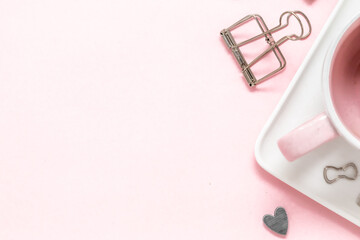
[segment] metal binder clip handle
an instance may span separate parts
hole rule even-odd
[[[306,39],[310,35],[312,30],[310,21],[305,14],[300,11],[286,11],[280,16],[279,25],[269,30],[261,16],[256,14],[247,16],[232,25],[228,28],[221,31],[220,33],[226,44],[233,54],[239,64],[246,79],[250,87],[254,86],[278,73],[280,71],[286,66],[286,62],[285,58],[281,52],[279,46],[288,40],[296,41]],[[250,68],[271,52],[273,52],[279,63],[279,67],[259,79],[258,80]],[[231,31],[251,21],[251,20],[255,20],[260,28],[262,33],[248,39],[237,44]],[[260,38],[264,38],[269,46],[267,49],[249,63],[246,60],[241,50],[241,47]],[[299,35],[295,34],[288,35],[281,38],[277,41],[274,40],[272,33],[280,31],[289,25],[290,19],[293,16],[298,21],[301,31]],[[300,16],[304,18],[308,26],[308,32],[305,33],[305,28]]]
[[[356,179],[358,175],[358,170],[355,164],[353,163],[349,163],[342,167],[326,166],[323,171],[323,176],[326,183],[331,184],[336,182],[341,179],[353,180],[357,180]],[[339,171],[344,172],[344,174],[338,174],[335,178],[331,179],[329,179],[328,174],[328,170],[330,170],[331,169],[335,171]],[[354,173],[353,174],[349,176],[345,174],[346,170],[349,169],[353,169]]]

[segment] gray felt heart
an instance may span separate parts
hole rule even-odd
[[[277,233],[282,235],[286,235],[288,228],[288,218],[285,209],[281,207],[277,207],[274,213],[274,216],[269,215],[265,215],[263,218],[263,221],[268,228]]]

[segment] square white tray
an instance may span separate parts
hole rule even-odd
[[[278,148],[277,144],[277,140],[282,136],[296,127],[320,113],[325,111],[323,95],[321,89],[321,80],[322,68],[326,52],[329,46],[339,33],[356,15],[360,13],[360,0],[341,0],[328,20],[311,50],[295,76],[276,109],[262,131],[256,143],[255,152],[257,162],[267,171],[284,182],[333,211],[359,226],[360,226],[360,208],[356,203],[356,199],[360,192],[360,177],[355,181],[341,180],[331,185],[327,184],[323,178],[323,170],[326,165],[342,166],[349,162],[354,162],[360,171],[360,150],[349,145],[344,139],[340,138],[325,144],[319,148],[294,162],[289,162],[283,157]]]

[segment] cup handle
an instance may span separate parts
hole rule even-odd
[[[280,150],[287,160],[293,161],[311,151],[318,147],[324,143],[329,141],[335,138],[339,135],[335,129],[328,116],[324,112],[313,119],[303,124],[279,139],[278,142],[278,146]]]

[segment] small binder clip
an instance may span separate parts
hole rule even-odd
[[[226,44],[232,52],[240,66],[245,77],[250,87],[252,87],[271,77],[283,69],[286,65],[286,61],[279,47],[282,44],[288,40],[296,41],[306,39],[311,33],[311,25],[309,20],[303,12],[299,11],[286,11],[280,16],[279,25],[269,30],[262,17],[256,14],[247,16],[229,27],[221,31],[221,35]],[[251,67],[264,57],[272,51],[279,63],[279,67],[259,79],[257,79],[252,70]],[[237,28],[252,20],[255,20],[260,28],[262,33],[239,43],[236,42],[231,32]],[[266,50],[249,63],[246,61],[240,47],[263,37],[269,45],[269,46]],[[300,35],[292,34],[283,37],[277,41],[274,40],[272,33],[276,32],[288,26],[289,22],[291,16],[295,17],[300,25],[301,29]],[[303,22],[299,16],[302,16],[306,21],[308,25],[308,31],[305,35]],[[283,23],[284,18],[286,18],[286,23]]]

